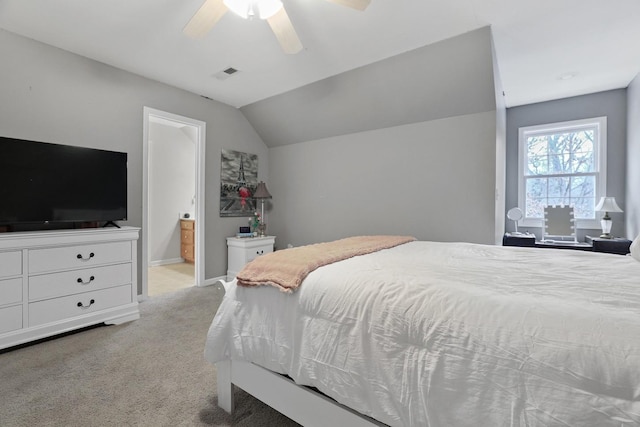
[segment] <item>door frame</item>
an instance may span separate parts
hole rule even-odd
[[[148,298],[148,269],[149,265],[148,254],[149,201],[149,128],[151,120],[156,119],[166,120],[196,128],[195,155],[195,216],[196,220],[194,254],[195,286],[204,286],[204,243],[205,217],[204,213],[205,199],[205,156],[206,134],[206,123],[202,121],[151,108],[144,106],[143,111],[143,175],[142,238],[142,258],[141,262],[142,274],[142,293],[140,297],[143,300]]]

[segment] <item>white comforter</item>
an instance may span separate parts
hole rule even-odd
[[[598,426],[640,425],[640,263],[630,257],[569,250],[504,247],[457,243],[414,242],[325,266],[310,274],[294,294],[285,294],[272,287],[241,288],[232,283],[211,325],[204,354],[211,363],[230,358],[250,361],[293,378],[297,383],[314,387],[351,408],[392,426]]]

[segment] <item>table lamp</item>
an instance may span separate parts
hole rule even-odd
[[[267,188],[264,182],[260,181],[257,186],[256,190],[253,197],[256,199],[260,200],[261,204],[261,223],[259,226],[259,234],[261,237],[265,235],[266,228],[266,224],[264,221],[264,205],[265,199],[271,199],[272,197]]]
[[[599,203],[595,208],[596,211],[604,212],[604,215],[601,219],[601,223],[602,233],[599,238],[611,239],[612,237],[610,233],[612,225],[612,221],[609,216],[609,212],[624,212],[617,204],[614,197],[602,197]]]

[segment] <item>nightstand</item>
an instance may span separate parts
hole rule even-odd
[[[505,233],[503,237],[503,246],[509,246],[530,247],[534,247],[536,240],[535,235],[531,234],[523,234]]]
[[[591,243],[593,247],[593,252],[602,252],[614,254],[625,255],[631,251],[629,249],[632,241],[624,238],[612,238],[608,239],[590,236],[586,236],[585,239],[587,243]]]
[[[227,281],[233,280],[239,271],[249,262],[261,255],[273,252],[275,241],[275,236],[266,236],[262,237],[251,237],[245,238],[227,237],[228,255],[228,260]]]

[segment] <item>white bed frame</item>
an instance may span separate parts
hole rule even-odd
[[[236,360],[227,360],[216,363],[217,371],[217,382],[218,406],[229,413],[233,413],[234,408],[233,393],[233,385],[237,386],[286,416],[300,424],[307,427],[334,426],[367,427],[386,425],[361,414],[307,387],[297,385],[289,378],[248,362]]]

